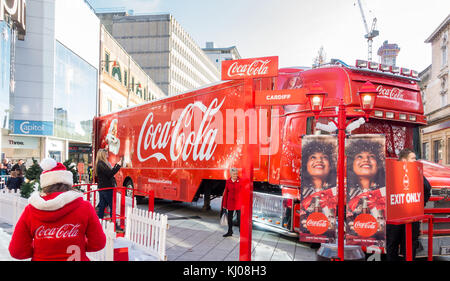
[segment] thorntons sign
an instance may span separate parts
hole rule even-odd
[[[7,15],[10,17],[18,31],[19,37],[18,35],[19,40],[23,40],[26,32],[26,0],[0,0],[0,21],[5,20]]]
[[[224,61],[222,63],[222,80],[230,80],[245,79],[267,77],[273,77],[278,75],[278,56],[272,57],[267,57],[247,59]]]

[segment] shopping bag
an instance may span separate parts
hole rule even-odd
[[[227,221],[227,210],[224,210],[222,213],[222,214],[220,218],[220,225],[223,226],[227,226],[228,222]]]

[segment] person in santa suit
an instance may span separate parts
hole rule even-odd
[[[240,227],[240,214],[241,200],[240,202],[241,184],[238,175],[238,171],[235,167],[230,169],[231,178],[226,181],[225,189],[222,200],[222,209],[226,209],[228,211],[228,215],[227,219],[228,223],[228,229],[227,233],[222,236],[225,237],[232,236],[233,232],[232,230],[233,222],[233,217],[235,210],[237,215],[238,224]]]
[[[65,166],[48,157],[40,163],[43,170],[40,179],[42,194],[37,191],[33,192],[28,201],[29,205],[25,208],[15,227],[9,247],[9,251],[12,257],[18,259],[26,259],[31,258],[32,261],[89,261],[86,252],[94,252],[103,249],[106,243],[106,237],[93,206],[82,198],[83,194],[72,189],[73,181],[73,176],[71,172],[66,170]]]

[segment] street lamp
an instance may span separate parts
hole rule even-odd
[[[318,116],[323,109],[325,96],[327,95],[327,94],[321,86],[319,82],[315,81],[310,88],[309,92],[306,95],[308,98],[311,109],[316,116]]]
[[[368,81],[359,89],[358,93],[360,100],[360,104],[362,109],[365,113],[366,120],[367,122],[370,115],[370,114],[373,110],[377,96],[378,92],[374,85],[370,82]]]
[[[345,204],[344,183],[345,147],[345,131],[348,125],[353,122],[356,118],[365,117],[367,121],[374,108],[378,92],[373,84],[368,81],[359,89],[358,94],[360,98],[360,104],[364,114],[346,114],[346,106],[342,98],[340,100],[337,114],[333,114],[319,115],[323,109],[324,99],[326,93],[317,80],[311,85],[309,93],[305,94],[308,97],[311,110],[314,114],[316,119],[320,117],[331,118],[331,120],[336,126],[338,130],[338,259],[342,261],[344,260],[344,218],[345,214],[344,209]],[[347,122],[347,117],[354,118]],[[335,120],[337,117],[337,123]]]

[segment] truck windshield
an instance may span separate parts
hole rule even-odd
[[[385,121],[387,120],[370,119],[369,123],[364,124],[359,128],[353,131],[352,134],[382,134],[386,135],[386,157],[393,158],[397,158],[398,153],[405,148],[410,148],[414,150],[415,146],[414,145],[418,143],[418,132],[417,125],[413,124]]]

